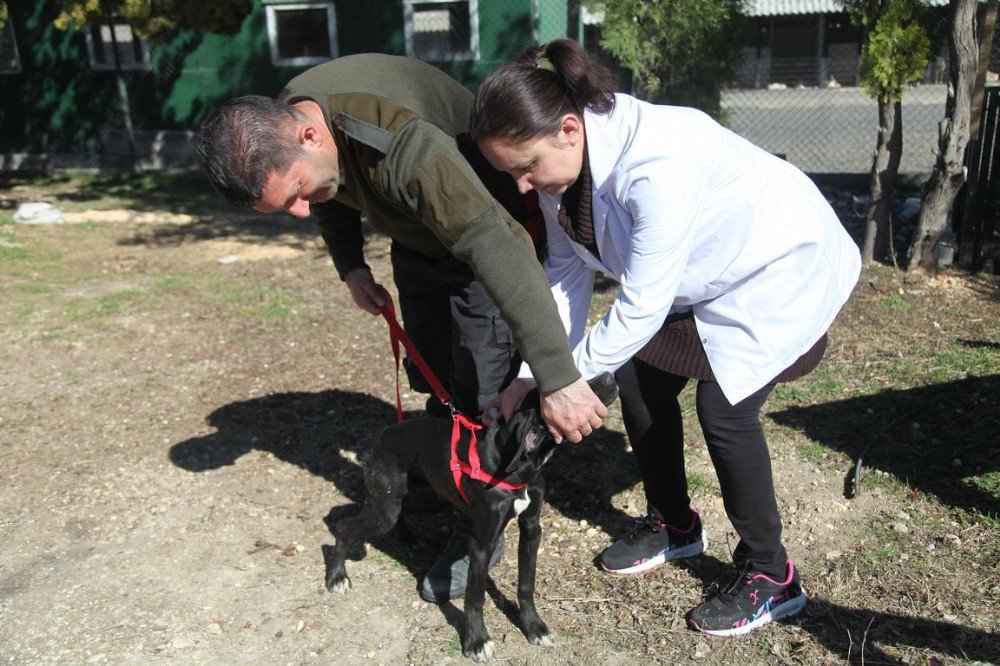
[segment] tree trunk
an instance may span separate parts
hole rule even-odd
[[[959,241],[958,247],[959,265],[974,272],[978,272],[982,264],[983,226],[980,217],[983,209],[977,205],[979,196],[977,190],[981,167],[986,152],[980,144],[980,126],[985,90],[985,81],[991,58],[991,49],[998,10],[998,0],[989,0],[980,31],[979,54],[972,99],[970,125],[968,175],[964,196],[963,216],[961,220],[954,220],[953,226]],[[979,163],[975,162],[978,156]]]
[[[925,196],[910,249],[907,269],[933,271],[936,267],[936,246],[948,223],[948,216],[958,192],[965,181],[964,158],[970,134],[971,104],[978,48],[975,38],[975,19],[977,0],[950,0],[951,30],[949,37],[950,73],[947,99],[944,119],[939,124],[939,138],[938,153],[934,169],[925,186]]]
[[[865,236],[862,248],[862,259],[864,264],[868,264],[875,260],[884,260],[892,242],[890,220],[892,198],[902,151],[902,127],[901,102],[884,102],[880,99],[878,103],[879,117],[879,127],[876,150],[870,174],[870,206],[866,217]]]

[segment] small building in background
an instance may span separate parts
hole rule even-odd
[[[752,23],[749,38],[739,72],[733,84],[733,88],[766,88],[770,86],[805,87],[857,86],[862,30],[854,25],[838,0],[749,0],[746,12]],[[925,83],[943,83],[947,76],[947,44],[942,44],[941,50],[928,66],[925,76]],[[947,12],[948,0],[925,0],[932,10],[943,14]]]

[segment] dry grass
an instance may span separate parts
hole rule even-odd
[[[126,208],[154,214],[150,219],[88,213],[87,222],[59,227],[23,227],[0,216],[0,362],[0,446],[7,476],[0,492],[0,657],[10,663],[190,661],[337,662],[432,663],[461,659],[456,642],[459,610],[419,603],[413,589],[448,529],[447,515],[413,517],[414,539],[395,534],[369,547],[367,559],[351,564],[356,588],[341,600],[323,594],[320,545],[330,540],[326,527],[362,496],[358,457],[393,414],[393,372],[384,325],[352,307],[309,223],[234,216],[192,182],[87,177],[48,183],[8,182],[10,197],[52,200],[76,211]],[[833,330],[827,358],[815,373],[774,393],[765,416],[789,551],[801,569],[811,603],[803,616],[735,640],[711,640],[686,629],[684,615],[725,572],[735,537],[725,517],[688,393],[684,394],[690,486],[709,533],[709,553],[697,561],[621,579],[596,572],[591,560],[643,510],[643,498],[617,409],[588,444],[562,448],[551,465],[539,581],[539,610],[560,640],[551,652],[528,646],[509,619],[516,594],[512,556],[495,571],[486,623],[500,643],[497,658],[534,663],[944,663],[999,662],[1000,555],[1000,286],[996,279],[949,272],[928,280],[877,267],[867,271]],[[385,240],[373,236],[368,252],[377,277],[391,284]],[[861,495],[851,498],[852,471],[861,456]],[[192,218],[156,220],[158,207]],[[418,410],[422,397],[407,393],[406,408]],[[508,531],[508,553],[515,553],[516,532]]]

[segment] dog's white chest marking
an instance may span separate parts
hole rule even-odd
[[[528,495],[527,488],[523,488],[523,497],[514,500],[514,507],[515,515],[520,515],[530,504],[530,499]]]

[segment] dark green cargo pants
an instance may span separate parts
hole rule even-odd
[[[453,395],[457,407],[469,416],[478,415],[489,401],[515,377],[520,363],[509,327],[500,316],[497,308],[468,265],[449,255],[441,259],[433,259],[394,242],[391,251],[394,279],[399,295],[399,307],[404,329],[447,390]],[[434,393],[414,363],[406,359],[404,363],[411,388],[422,393]]]

